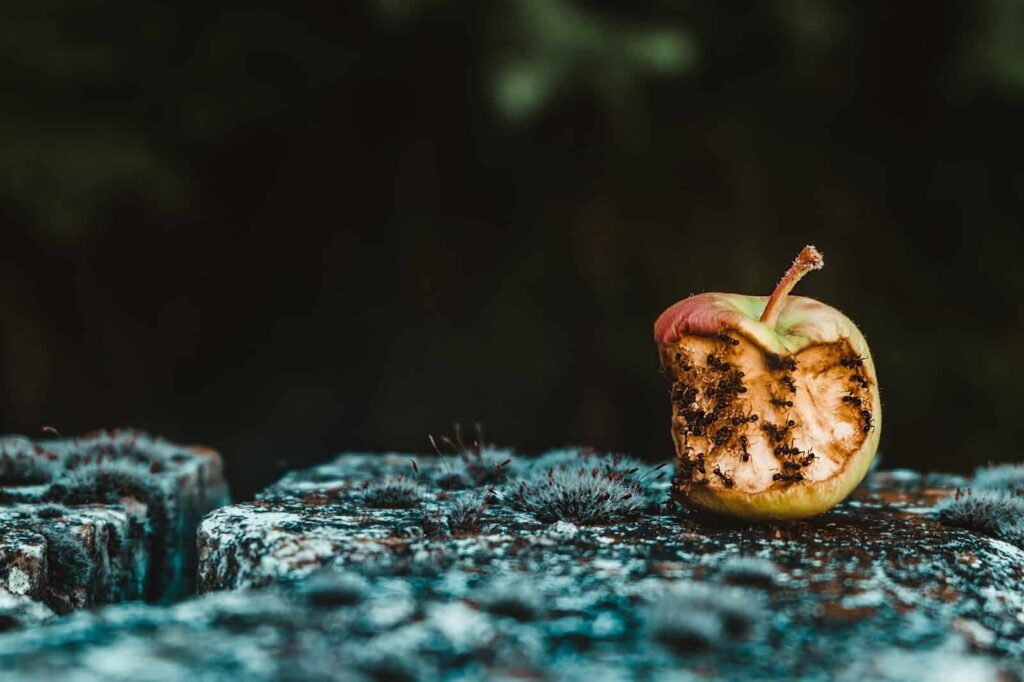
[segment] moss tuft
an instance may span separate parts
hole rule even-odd
[[[362,499],[365,504],[370,507],[385,509],[399,509],[412,508],[420,505],[422,497],[418,482],[414,479],[399,475],[387,478],[383,480],[371,483],[365,488],[362,494]]]
[[[955,497],[943,501],[938,508],[939,519],[947,525],[981,532],[1024,548],[1024,497],[1019,496],[996,490],[968,490],[958,492]]]
[[[1004,464],[978,468],[975,473],[971,487],[977,490],[996,490],[1019,495],[1024,494],[1024,464]]]
[[[635,516],[649,503],[649,491],[642,476],[638,475],[640,464],[631,459],[616,455],[597,456],[578,451],[556,451],[541,459],[547,466],[532,465],[527,476],[509,484],[503,493],[503,499],[512,508],[527,512],[542,522],[564,521],[584,525],[595,525],[611,523]]]
[[[50,487],[45,496],[47,502],[72,506],[92,504],[122,504],[125,498],[135,499],[146,506],[146,534],[149,546],[150,567],[146,592],[146,599],[154,601],[161,599],[171,576],[168,541],[171,535],[172,523],[169,494],[159,483],[158,479],[152,474],[148,465],[123,461],[101,461],[83,465],[62,474]]]

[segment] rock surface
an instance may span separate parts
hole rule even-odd
[[[1024,680],[1024,549],[975,531],[942,525],[940,509],[965,479],[892,471],[873,474],[855,496],[823,517],[784,525],[737,524],[688,512],[666,503],[668,484],[660,472],[627,461],[563,450],[534,461],[507,461],[503,453],[488,453],[478,461],[417,457],[415,470],[407,456],[346,455],[320,467],[288,475],[252,502],[220,508],[205,517],[199,535],[200,596],[170,607],[133,603],[78,614],[0,636],[0,668],[10,680],[358,680],[469,679],[608,680],[616,679]]]
[[[1016,679],[1024,660],[1024,550],[1007,542],[940,523],[937,505],[968,482],[958,477],[895,471],[874,473],[850,499],[824,516],[784,525],[736,524],[663,505],[667,482],[643,480],[651,502],[637,518],[586,527],[565,521],[541,522],[535,513],[509,508],[516,482],[500,486],[470,532],[450,531],[452,508],[479,507],[484,499],[482,489],[444,490],[437,484],[463,465],[456,459],[416,458],[417,475],[406,456],[346,455],[322,466],[289,475],[252,501],[211,512],[199,529],[201,591],[254,587],[299,580],[325,567],[379,579],[403,578],[413,605],[386,630],[409,628],[433,608],[457,610],[466,630],[485,639],[459,663],[434,663],[445,673],[485,670],[548,677],[563,657],[587,668],[586,676],[703,674],[709,671],[727,678],[935,679],[927,670],[947,679]],[[416,482],[409,499],[391,509],[368,506],[369,490],[388,481]],[[534,641],[536,646],[519,659],[501,659],[493,648],[510,638]],[[539,465],[526,463],[506,473],[528,477]]]
[[[228,502],[219,456],[207,450],[180,446],[133,432],[118,432],[111,434],[100,433],[83,438],[35,443],[21,437],[0,438],[0,590],[0,630],[92,606],[143,598],[152,601],[174,601],[194,591],[195,531],[202,514]],[[27,607],[25,599],[38,602],[43,608]]]

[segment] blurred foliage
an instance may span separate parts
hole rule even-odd
[[[340,448],[423,449],[427,432],[445,432],[453,420],[482,420],[494,439],[529,451],[577,441],[653,459],[670,454],[665,386],[658,372],[649,326],[664,306],[699,289],[766,293],[799,246],[814,241],[828,256],[830,267],[801,284],[801,291],[834,304],[859,322],[877,356],[886,412],[883,450],[890,464],[964,470],[985,460],[1018,458],[1024,393],[1024,275],[1016,260],[1024,249],[1024,185],[1017,131],[1024,108],[1021,7],[1005,0],[931,3],[928,10],[879,0],[786,0],[777,3],[603,2],[596,0],[374,0],[335,4],[319,0],[227,10],[198,3],[38,1],[12,8],[0,30],[0,81],[9,94],[0,121],[0,214],[5,236],[0,301],[4,430],[34,432],[45,423],[72,431],[128,423],[223,448],[243,495],[276,475],[275,466],[306,463]]]
[[[967,38],[967,48],[963,57],[965,80],[969,83],[976,78],[984,83],[1019,92],[1024,89],[1024,42],[1021,38],[1024,33],[1024,4],[1013,0],[983,0],[977,3],[976,32]]]
[[[498,112],[515,122],[534,116],[558,94],[578,87],[594,90],[613,108],[626,109],[637,96],[646,75],[676,76],[692,66],[696,50],[685,32],[677,28],[653,26],[645,28],[633,27],[585,10],[565,0],[515,0],[508,5],[508,16],[500,16],[498,35],[499,53],[493,56],[493,90]]]

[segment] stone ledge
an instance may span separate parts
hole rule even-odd
[[[194,590],[195,529],[202,515],[228,501],[219,456],[206,449],[181,446],[133,432],[98,433],[79,439],[36,442],[17,437],[0,438],[0,585],[8,593],[39,601],[51,611],[59,614],[103,604],[143,598],[153,601],[170,601],[182,598]],[[0,621],[18,625],[24,618],[4,617],[6,607],[0,602]]]
[[[475,531],[454,533],[445,520],[454,505],[480,505],[487,486],[447,491],[438,484],[465,463],[458,458],[415,457],[415,472],[407,455],[345,455],[323,466],[290,474],[251,502],[218,509],[205,518],[199,530],[199,589],[209,591],[304,583],[326,568],[369,581],[371,593],[381,580],[405,596],[375,607],[395,620],[372,628],[364,647],[407,653],[414,664],[441,676],[506,674],[511,666],[526,676],[564,678],[566,660],[592,676],[656,678],[712,672],[724,678],[924,679],[922,671],[963,670],[980,679],[1012,679],[1024,669],[1024,600],[1021,596],[1024,550],[1003,541],[940,523],[935,507],[966,481],[959,477],[898,471],[874,473],[848,501],[821,517],[783,525],[734,524],[662,505],[668,485],[662,480],[643,483],[651,501],[638,516],[603,525],[547,523],[511,504],[516,482],[495,486],[496,499],[482,507]],[[422,658],[427,632],[416,624],[437,615],[454,632],[481,639],[462,653]],[[501,659],[494,638],[533,643],[533,650]],[[371,488],[396,481],[389,509],[370,506],[383,498]],[[528,476],[541,465],[522,460],[508,467],[508,476]]]

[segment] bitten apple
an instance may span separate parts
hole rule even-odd
[[[863,480],[877,451],[881,426],[881,409],[875,369],[867,343],[853,322],[839,311],[813,299],[788,294],[807,272],[823,267],[823,256],[811,245],[802,250],[770,297],[717,293],[695,295],[671,306],[655,321],[654,334],[663,367],[671,381],[672,428],[677,464],[672,493],[680,500],[705,509],[749,519],[791,519],[821,514],[845,498]]]

